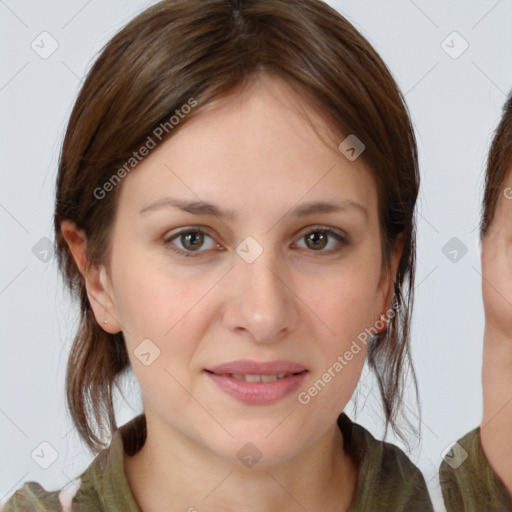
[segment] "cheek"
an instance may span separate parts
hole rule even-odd
[[[315,407],[326,408],[338,403],[342,408],[348,402],[357,385],[365,362],[371,324],[373,306],[375,299],[377,272],[368,272],[368,267],[365,273],[353,271],[344,273],[340,272],[336,279],[326,280],[324,287],[309,295],[314,304],[313,310],[322,321],[312,316],[313,322],[310,331],[317,343],[316,352],[320,358],[315,372],[305,391],[313,396],[317,393],[323,395],[323,399],[316,401]]]
[[[369,326],[377,297],[378,271],[374,263],[366,264],[360,262],[356,264],[340,268],[336,271],[330,271],[322,281],[322,285],[313,287],[310,281],[306,295],[308,304],[313,312],[321,318],[330,329],[324,329],[325,334],[329,333],[334,340],[341,341],[350,339]]]
[[[116,262],[113,277],[116,300],[116,310],[125,329],[130,333],[134,333],[138,336],[149,337],[153,336],[160,339],[170,336],[172,331],[200,299],[204,285],[194,282],[192,287],[190,276],[178,267],[169,264],[157,254],[158,258],[147,251],[137,250],[136,245],[132,251],[124,253],[122,258],[118,258]]]
[[[155,266],[141,264],[135,269],[128,261],[119,267],[119,312],[123,326],[123,332],[132,368],[145,400],[151,402],[157,409],[159,404],[166,404],[169,414],[177,414],[185,407],[192,405],[191,396],[186,390],[191,388],[190,371],[190,362],[197,347],[197,341],[202,338],[201,327],[194,315],[194,309],[201,306],[199,300],[206,292],[206,283],[191,288],[190,280]],[[168,401],[170,396],[174,397],[172,401]]]
[[[190,362],[197,347],[197,341],[202,338],[202,324],[198,321],[194,311],[201,307],[201,297],[208,291],[208,283],[203,282],[191,287],[190,279],[155,265],[145,264],[142,258],[136,259],[132,265],[131,258],[127,258],[116,267],[116,305],[117,313],[123,327],[123,333],[132,369],[145,397],[156,401],[163,400],[170,393],[177,397],[176,403],[187,404],[191,397],[182,389],[190,387]]]
[[[512,334],[512,245],[505,247],[501,244],[482,253],[482,290],[486,322],[494,325],[507,334]]]

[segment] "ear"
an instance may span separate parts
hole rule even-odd
[[[87,256],[87,239],[83,230],[77,228],[76,224],[68,220],[64,220],[61,224],[61,231],[69,247],[80,272],[84,277],[87,294],[96,319],[101,328],[107,332],[113,334],[121,331],[121,326],[117,318],[110,279],[104,266],[100,265],[89,266]],[[107,319],[107,323],[103,322]]]
[[[405,233],[399,233],[396,238],[394,248],[390,257],[390,268],[383,267],[379,281],[378,290],[379,299],[377,302],[379,309],[377,309],[378,316],[372,320],[374,326],[381,318],[384,314],[386,325],[388,319],[386,313],[391,309],[394,291],[394,286],[399,263],[402,255],[405,242]],[[379,332],[384,332],[385,328],[383,329],[379,329]]]

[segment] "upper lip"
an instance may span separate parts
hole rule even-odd
[[[260,362],[245,359],[231,362],[208,368],[205,370],[218,374],[238,374],[245,375],[249,374],[258,375],[274,375],[282,373],[298,373],[307,370],[303,365],[291,361],[279,360]]]

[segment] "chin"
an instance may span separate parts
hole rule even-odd
[[[284,462],[299,454],[303,448],[295,443],[289,445],[283,442],[285,439],[281,436],[276,435],[273,440],[261,436],[259,440],[249,435],[247,436],[237,436],[235,439],[231,439],[228,445],[222,446],[210,446],[211,451],[228,464],[250,469],[255,467],[270,466]],[[285,436],[290,440],[291,436]]]

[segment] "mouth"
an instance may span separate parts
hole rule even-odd
[[[307,368],[301,364],[292,361],[282,360],[264,361],[260,362],[247,359],[230,362],[208,368],[205,370],[220,375],[224,374],[231,375],[240,375],[244,376],[248,375],[259,376],[274,376],[281,378],[288,374],[297,374],[307,370]]]
[[[303,365],[287,361],[276,361],[259,363],[252,361],[245,360],[225,364],[204,370],[204,372],[214,384],[216,388],[246,404],[255,405],[270,404],[278,401],[289,395],[301,385],[308,371]]]
[[[240,381],[251,382],[272,382],[286,378],[306,372],[308,370],[304,370],[300,372],[292,373],[265,374],[244,374],[224,373],[220,373],[212,372],[206,369],[207,372],[212,373],[219,376],[224,377],[232,378]]]

